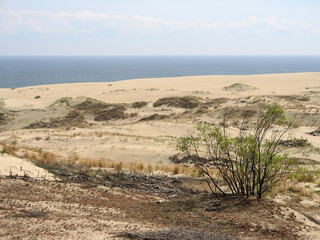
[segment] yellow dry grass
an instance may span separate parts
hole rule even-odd
[[[210,189],[207,183],[203,181],[204,182],[200,182],[199,181],[195,182],[183,182],[182,185],[183,187],[195,190],[197,192],[210,192]]]
[[[300,199],[304,197],[307,197],[312,199],[314,196],[314,192],[310,186],[306,184],[306,182],[303,183],[299,182],[296,180],[285,179],[276,185],[276,186],[272,191],[270,195],[273,196],[280,193],[281,194],[290,195],[296,198]]]
[[[3,152],[8,154],[13,155],[27,159],[31,161],[53,166],[57,166],[65,168],[71,167],[75,167],[79,169],[88,169],[95,168],[106,169],[110,168],[119,171],[125,171],[130,172],[136,174],[165,174],[182,175],[194,177],[201,177],[196,167],[192,166],[185,166],[176,164],[174,165],[167,164],[147,165],[141,162],[128,162],[130,163],[120,161],[118,162],[107,161],[103,159],[80,158],[79,156],[75,155],[66,157],[55,154],[51,152],[45,151],[42,149],[19,145],[9,145],[4,142],[0,142],[3,147]],[[217,170],[213,169],[209,172],[217,177]]]

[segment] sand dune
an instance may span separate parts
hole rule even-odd
[[[124,102],[147,101],[154,101],[161,97],[168,96],[197,95],[204,97],[227,97],[231,98],[250,95],[287,94],[287,95],[300,94],[313,91],[320,91],[320,73],[292,73],[290,74],[243,75],[219,76],[198,76],[167,78],[142,79],[113,82],[60,84],[28,87],[13,89],[0,89],[0,95],[7,108],[17,110],[24,109],[43,108],[48,106],[58,99],[64,97],[75,97],[84,96],[93,98],[112,103]],[[235,83],[245,84],[258,89],[246,91],[227,91],[223,88],[229,86]],[[40,96],[40,98],[35,99],[36,96]]]
[[[176,138],[192,132],[194,124],[199,121],[219,124],[222,120],[222,116],[227,110],[230,131],[236,131],[239,122],[245,113],[254,114],[262,105],[277,102],[285,109],[288,116],[297,119],[301,127],[293,133],[296,137],[308,138],[316,148],[320,148],[320,137],[308,135],[320,125],[320,73],[294,73],[292,74],[278,74],[235,76],[197,76],[170,78],[129,80],[116,82],[64,84],[28,87],[13,89],[0,89],[0,97],[2,104],[0,115],[1,140],[7,143],[40,148],[64,156],[73,156],[88,157],[108,161],[141,162],[148,164],[171,164],[169,157],[177,153],[175,148]],[[312,159],[320,161],[320,153],[312,153]],[[138,101],[144,101],[140,108],[132,104]],[[168,97],[174,97],[162,100],[157,106],[155,101]],[[194,96],[194,98],[178,99],[183,96]],[[187,105],[193,101],[193,105]],[[174,101],[183,101],[179,103]]]
[[[67,84],[28,87],[13,89],[0,89],[0,173],[4,203],[3,212],[7,214],[2,220],[6,226],[0,234],[29,234],[30,220],[37,230],[42,229],[44,235],[52,228],[58,229],[70,225],[74,226],[68,230],[57,232],[70,240],[80,236],[84,238],[114,238],[115,233],[130,230],[132,226],[141,231],[164,228],[156,225],[146,225],[143,221],[151,219],[159,224],[157,217],[146,218],[141,222],[134,220],[141,212],[140,206],[153,206],[158,213],[160,205],[155,203],[160,196],[143,193],[134,193],[125,188],[121,190],[107,187],[49,182],[34,182],[26,183],[20,180],[11,181],[2,177],[27,175],[38,180],[54,180],[53,176],[24,158],[51,161],[51,166],[63,162],[76,165],[83,160],[87,161],[96,160],[107,163],[103,170],[110,171],[117,169],[112,164],[123,164],[123,171],[128,172],[127,166],[150,168],[158,175],[156,166],[163,166],[172,169],[163,173],[171,175],[175,166],[171,157],[178,153],[176,146],[177,138],[192,133],[197,122],[204,122],[218,126],[225,125],[229,134],[234,135],[238,133],[240,124],[244,116],[253,118],[267,104],[277,103],[285,110],[287,117],[295,120],[300,125],[290,133],[292,137],[307,138],[314,147],[307,157],[298,149],[291,151],[291,155],[298,157],[302,163],[313,163],[318,167],[320,160],[320,138],[318,134],[320,123],[320,73],[297,73],[295,74],[281,74],[238,76],[199,76],[172,78],[130,80],[108,83],[89,83]],[[294,187],[301,187],[301,192],[314,191],[313,198],[299,197],[299,207],[305,207],[303,211],[312,212],[312,218],[284,206],[286,202],[294,204],[295,198],[280,193],[265,209],[247,205],[240,212],[237,204],[236,210],[216,211],[210,217],[220,214],[219,221],[229,214],[231,223],[251,221],[262,225],[282,234],[299,234],[302,238],[319,239],[318,221],[320,217],[317,208],[320,202],[318,181],[312,183],[301,182]],[[131,204],[136,201],[138,205],[126,206],[133,209],[131,221],[127,216],[122,214],[122,202]],[[242,237],[256,228],[259,235],[260,227],[242,230]],[[38,195],[25,195],[32,188]],[[93,172],[97,168],[83,164],[85,170],[91,167]],[[23,224],[16,226],[17,216]],[[197,219],[203,219],[203,208]],[[43,224],[43,220],[36,217],[43,217],[49,224]],[[188,219],[193,210],[184,214]],[[263,216],[255,213],[264,210]],[[12,199],[7,199],[8,189]],[[3,145],[9,148],[3,152]],[[14,147],[15,151],[10,153],[10,148]],[[114,220],[115,215],[121,222]],[[256,214],[256,220],[251,219]],[[148,214],[153,211],[145,210]],[[169,220],[166,215],[165,223]]]

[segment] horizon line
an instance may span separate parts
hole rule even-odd
[[[61,54],[53,55],[47,54],[49,55],[39,54],[21,54],[23,55],[15,54],[10,54],[6,55],[0,55],[0,57],[123,57],[140,57],[138,56],[145,57],[168,57],[173,56],[171,57],[180,56],[195,56],[193,57],[200,56],[205,56],[203,57],[210,56],[242,56],[242,57],[246,56],[250,57],[251,56],[257,56],[255,57],[263,56],[261,57],[270,56],[316,56],[320,57],[320,54],[209,54],[176,54],[178,55],[168,54],[167,55],[163,54],[146,55],[138,54],[132,54],[124,55],[126,54],[121,54],[115,55],[117,54],[106,55],[102,55],[86,54],[80,55],[82,54],[76,55],[67,54],[65,55]]]

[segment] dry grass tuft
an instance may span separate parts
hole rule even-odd
[[[122,170],[123,166],[123,163],[121,161],[117,163],[116,163],[114,167],[116,171],[117,170],[120,171],[118,170]]]
[[[167,173],[171,172],[171,167],[167,165],[159,165],[157,164],[154,169],[155,169],[155,171],[163,172],[167,172]]]
[[[179,165],[175,165],[173,169],[173,173],[175,174],[179,174],[180,172],[180,166]]]
[[[307,197],[312,199],[314,197],[314,193],[312,189],[309,186],[302,183],[300,183],[296,180],[285,179],[277,184],[276,186],[270,194],[272,196],[277,195],[275,194],[281,193],[287,195],[289,194],[295,197],[296,198],[300,199],[303,197]]]
[[[150,163],[147,167],[147,171],[150,173],[152,173],[154,169],[152,165]]]
[[[17,146],[15,145],[7,145],[6,143],[2,142],[0,144],[2,145],[3,149],[2,148],[2,153],[5,153],[11,155],[15,155],[17,150],[18,150]]]
[[[57,159],[55,154],[48,152],[41,152],[40,156],[40,160],[42,163],[51,165],[57,162]]]
[[[78,165],[82,167],[91,168],[103,168],[107,167],[107,164],[105,160],[101,159],[95,159],[83,158],[85,159],[80,159],[75,163]]]
[[[307,172],[309,173],[298,174],[296,178],[297,181],[300,182],[308,182],[312,183],[315,182],[315,175],[313,173]]]
[[[193,181],[185,181],[181,183],[184,188],[192,189],[197,192],[210,192],[210,189],[208,185],[205,181],[199,182],[198,180],[197,182]]]
[[[3,152],[4,153],[6,153],[10,155],[14,155],[17,149],[16,146],[12,146],[6,145],[5,147],[4,145]]]
[[[298,198],[307,197],[311,198],[312,199],[314,195],[313,194],[313,190],[308,187],[301,184],[290,183],[289,186],[288,191],[295,193]]]

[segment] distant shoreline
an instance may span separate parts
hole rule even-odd
[[[301,74],[306,74],[319,73],[320,75],[320,72],[293,72],[291,73],[272,73],[252,74],[239,75],[235,74],[215,75],[192,75],[184,76],[186,75],[171,77],[161,77],[149,78],[149,77],[133,79],[127,79],[119,80],[108,82],[109,81],[103,82],[74,82],[58,83],[48,84],[34,85],[19,87],[8,88],[4,88],[0,87],[0,89],[12,89],[40,87],[50,86],[59,85],[66,85],[87,84],[94,84],[103,83],[110,84],[118,82],[122,82],[139,80],[158,79],[158,80],[170,78],[170,79],[179,78],[186,78],[193,77],[191,78],[204,77],[219,77],[228,76],[232,77],[249,76],[259,76],[270,75],[274,75]]]
[[[242,78],[246,76],[254,77],[255,76],[259,78],[259,76],[268,76],[272,77],[274,75],[281,75],[285,76],[290,75],[298,75],[303,74],[301,75],[319,74],[319,84],[320,82],[320,71],[318,72],[306,72],[284,73],[277,73],[257,74],[235,75],[192,75],[188,76],[166,77],[148,78],[128,79],[120,80],[109,82],[81,82],[61,83],[47,84],[26,86],[14,88],[1,88],[0,86],[0,90],[11,89],[30,88],[58,86],[73,86],[80,85],[85,84],[83,85],[105,84],[120,83],[139,81],[145,81],[157,79],[157,80],[176,79],[193,78],[191,79],[202,78],[226,78],[230,77],[231,79],[234,77],[242,77]]]
[[[320,56],[0,56],[0,88],[13,88],[54,84],[92,82],[113,82],[125,80],[176,77],[197,76],[220,75],[249,75],[287,73],[320,72]]]

